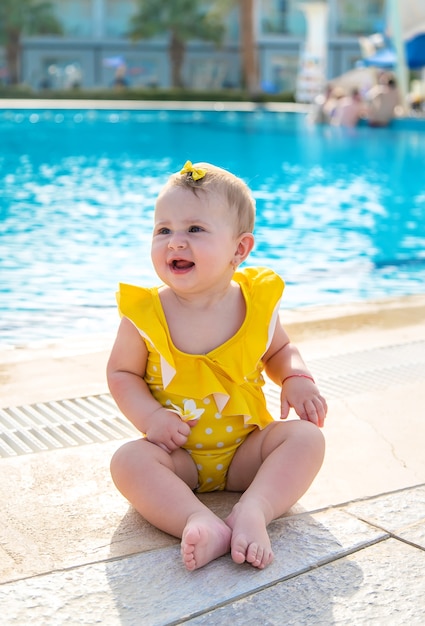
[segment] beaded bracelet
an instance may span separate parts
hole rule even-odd
[[[283,379],[282,384],[281,382],[282,387],[284,383],[289,379],[297,377],[304,378],[311,380],[314,384],[315,382],[315,381],[313,377],[309,375],[305,374],[292,374]]]

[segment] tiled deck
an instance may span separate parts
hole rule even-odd
[[[424,581],[425,555],[425,485],[315,513],[303,512],[275,521],[270,528],[276,558],[271,566],[260,572],[249,566],[237,566],[226,556],[191,574],[181,567],[178,545],[147,549],[125,557],[114,558],[114,543],[124,539],[115,535],[109,555],[93,554],[93,562],[34,576],[3,585],[0,589],[3,624],[23,624],[58,625],[62,624],[147,625],[195,624],[218,625],[230,623],[241,624],[415,624],[422,626],[425,613]]]
[[[119,436],[82,442],[63,437],[45,449],[20,449],[12,440],[46,420],[46,406],[65,406],[49,436],[55,441],[55,428],[65,425],[72,432],[78,422],[90,430],[76,406],[88,407],[75,398],[103,396],[106,350],[82,345],[0,353],[0,378],[3,384],[3,407],[21,407],[0,415],[0,431],[9,434],[0,459],[1,534],[0,547],[0,601],[2,625],[56,626],[66,624],[142,625],[200,624],[275,625],[345,624],[420,625],[425,619],[425,331],[425,297],[397,304],[370,307],[367,311],[310,319],[287,325],[291,335],[299,344],[328,398],[330,410],[325,431],[328,449],[324,465],[311,489],[292,510],[269,526],[276,560],[264,571],[234,564],[228,555],[191,574],[180,563],[178,541],[153,528],[131,509],[112,485],[108,465]],[[237,494],[209,494],[202,497],[221,517],[229,513]],[[276,408],[277,394],[269,388],[271,406]]]

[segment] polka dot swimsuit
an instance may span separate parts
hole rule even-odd
[[[197,491],[201,492],[217,490],[223,490],[225,487],[228,468],[236,450],[252,430],[258,427],[254,424],[245,424],[243,416],[224,416],[216,410],[207,409],[198,422],[192,429],[184,448],[189,451],[198,469],[199,480]],[[207,405],[209,408],[213,403]]]
[[[198,419],[184,447],[191,455],[198,469],[199,480],[197,491],[204,492],[224,489],[229,465],[237,448],[254,429],[263,428],[274,420],[267,409],[262,387],[264,383],[261,373],[263,368],[261,359],[270,343],[277,320],[280,300],[284,285],[280,277],[270,270],[263,268],[247,268],[234,274],[234,280],[239,283],[246,302],[246,315],[244,323],[233,337],[206,355],[197,355],[182,353],[172,343],[158,294],[158,288],[144,288],[121,284],[117,298],[120,312],[132,321],[145,341],[148,351],[145,379],[153,395],[164,407],[176,412],[185,420]]]

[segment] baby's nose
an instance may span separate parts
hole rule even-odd
[[[180,233],[175,233],[170,237],[168,247],[172,249],[180,249],[185,248],[186,244],[186,242],[184,236]]]

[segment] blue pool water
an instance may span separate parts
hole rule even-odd
[[[155,197],[170,173],[181,168],[185,160],[207,160],[229,169],[249,182],[257,202],[256,246],[249,263],[272,266],[288,283],[281,306],[288,308],[341,303],[424,292],[425,266],[425,133],[422,127],[379,129],[362,127],[352,130],[307,125],[303,114],[266,112],[132,111],[0,110],[1,149],[0,154],[0,286],[1,300],[0,343],[22,344],[32,341],[114,331],[117,324],[114,295],[118,281],[150,285],[157,283],[149,257],[151,222]]]

